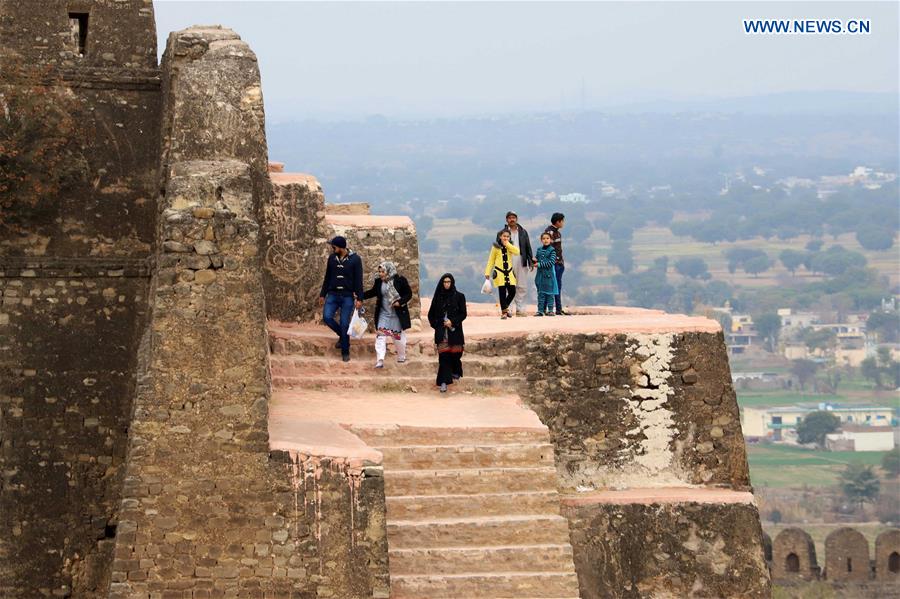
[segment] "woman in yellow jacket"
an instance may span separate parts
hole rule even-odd
[[[510,243],[510,232],[502,229],[497,235],[496,240],[493,244],[485,271],[485,279],[493,279],[493,284],[497,287],[499,295],[501,312],[501,319],[505,319],[511,316],[508,309],[516,294],[516,279],[514,271],[514,262],[512,256],[518,256],[521,252],[516,246]]]

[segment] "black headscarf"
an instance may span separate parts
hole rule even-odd
[[[433,303],[440,301],[445,302],[456,295],[457,291],[455,284],[455,279],[451,273],[445,273],[439,278],[433,299]],[[451,279],[451,285],[450,289],[445,289],[442,282],[447,278]]]

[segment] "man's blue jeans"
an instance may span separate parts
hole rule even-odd
[[[342,355],[349,355],[350,345],[350,339],[348,333],[350,323],[355,305],[355,301],[352,295],[343,295],[328,293],[325,299],[323,318],[326,325],[334,331],[339,336]],[[340,323],[334,319],[336,312],[339,312]]]
[[[565,268],[563,264],[556,263],[554,267],[558,288],[559,293],[555,297],[555,303],[556,313],[562,312],[561,292],[562,290],[562,278]]]

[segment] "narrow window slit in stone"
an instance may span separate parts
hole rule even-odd
[[[798,555],[794,553],[789,553],[786,559],[786,570],[789,572],[799,572],[800,568],[799,559]]]
[[[852,558],[847,558],[846,566],[847,568],[847,572],[851,572],[853,571],[852,564]]]
[[[81,13],[71,12],[68,14],[70,27],[72,42],[76,49],[79,56],[84,56],[86,51],[86,47],[88,31],[88,13]]]

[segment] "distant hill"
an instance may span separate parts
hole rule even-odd
[[[716,101],[709,105],[722,110],[679,112],[673,104],[668,112],[624,113],[606,112],[556,113],[402,121],[376,117],[350,122],[302,121],[274,124],[269,129],[270,158],[286,162],[288,169],[317,175],[330,199],[371,201],[376,212],[382,204],[419,198],[426,201],[479,194],[524,194],[539,190],[561,193],[577,191],[590,194],[599,180],[611,182],[620,189],[639,191],[652,186],[669,185],[684,193],[717,193],[725,177],[734,172],[760,166],[774,177],[844,175],[860,164],[894,172],[900,156],[898,111],[878,112],[889,104],[887,95],[838,93],[809,95],[800,93]],[[829,109],[857,105],[860,110],[826,114]]]

